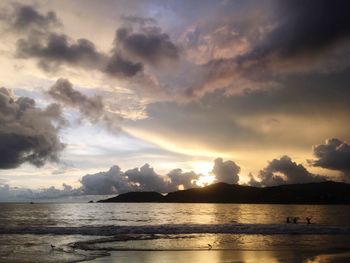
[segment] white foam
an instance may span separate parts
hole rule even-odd
[[[315,225],[289,224],[174,224],[168,225],[154,225],[132,226],[94,226],[72,227],[42,227],[38,226],[14,227],[0,227],[0,234],[36,234],[43,235],[47,234],[58,235],[85,235],[110,236],[120,234],[200,234],[204,233],[217,234],[261,234],[265,235],[288,234],[308,235],[309,234],[316,235],[325,234],[329,235],[344,234],[350,234],[350,226]]]

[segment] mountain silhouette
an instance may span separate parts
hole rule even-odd
[[[131,192],[118,195],[118,196],[98,201],[101,202],[148,202],[171,203],[240,203],[263,204],[350,204],[350,184],[328,181],[327,182],[284,185],[260,188],[256,187],[223,183],[218,183],[200,188],[194,188],[173,192],[163,195],[156,192]]]

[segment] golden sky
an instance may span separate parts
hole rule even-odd
[[[350,5],[344,1],[337,5],[329,1],[311,1],[309,7],[291,0],[281,2],[276,0],[252,1],[163,1],[157,0],[137,1],[50,1],[38,0],[34,1],[1,1],[0,6],[0,28],[2,35],[0,46],[0,129],[0,194],[14,187],[21,189],[47,189],[53,185],[58,192],[76,190],[85,193],[109,194],[132,190],[154,189],[164,191],[200,186],[217,181],[265,186],[283,183],[296,183],[329,179],[347,181],[350,169],[350,147],[347,143],[350,139],[349,51],[350,19],[345,11]]]

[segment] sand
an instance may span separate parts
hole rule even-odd
[[[276,262],[290,263],[350,263],[350,253],[339,253],[315,255],[309,253],[298,251],[240,251],[226,250],[216,251],[210,250],[212,251],[113,251],[109,257],[98,258],[88,262],[95,263],[110,263],[115,262],[122,263],[126,262],[131,263],[141,262],[146,263],[151,263],[155,262],[160,263],[177,263],[181,262],[202,263],[212,262],[223,263],[231,262],[232,263],[278,263]]]

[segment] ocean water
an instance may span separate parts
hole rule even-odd
[[[192,262],[342,262],[350,262],[350,206],[308,205],[268,205],[234,204],[175,204],[137,203],[45,204],[0,204],[0,262],[74,262],[92,260],[91,262],[174,262],[184,255]],[[286,224],[286,217],[299,217],[298,224]],[[307,224],[305,217],[312,217],[311,224]]]

